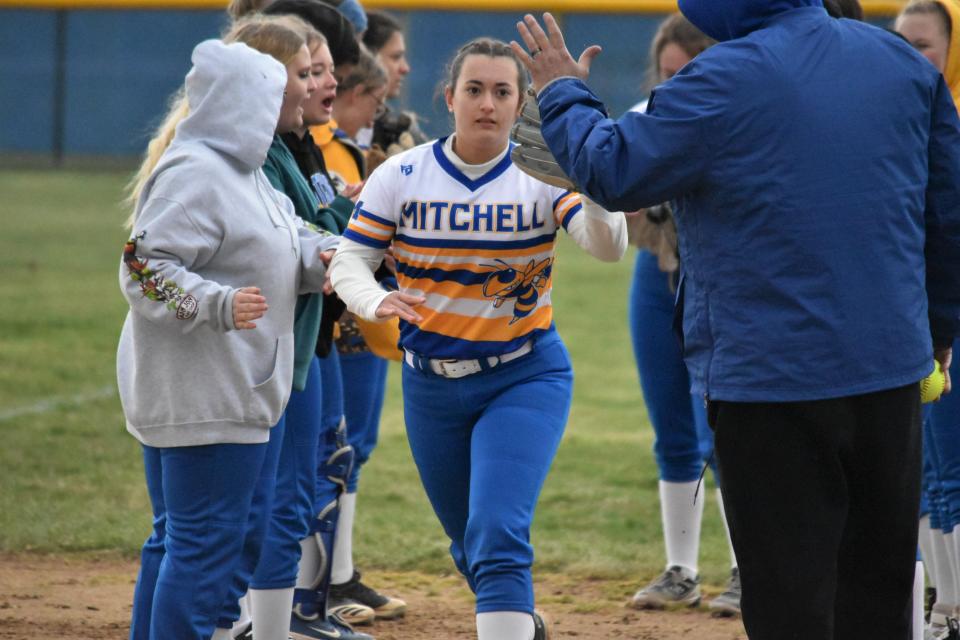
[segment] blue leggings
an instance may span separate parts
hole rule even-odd
[[[658,269],[656,257],[647,251],[638,251],[630,296],[629,323],[641,386],[650,421],[655,432],[654,453],[662,481],[687,482],[698,480],[703,470],[704,461],[710,459],[713,447],[713,435],[707,423],[703,401],[690,393],[690,381],[678,340],[673,331],[674,297],[670,292],[667,274]]]
[[[411,450],[426,493],[450,541],[452,559],[476,594],[476,612],[505,611],[533,612],[533,590],[531,572],[533,553],[528,534],[539,493],[562,436],[570,407],[573,377],[568,353],[554,330],[539,337],[532,353],[484,372],[452,380],[403,365],[404,414]]]
[[[309,535],[311,518],[314,513],[314,502],[317,456],[317,441],[321,428],[321,376],[318,360],[315,356],[310,364],[304,391],[293,391],[285,412],[286,431],[281,449],[271,518],[260,559],[250,585],[254,589],[281,589],[295,586],[301,552],[300,541]]]
[[[140,570],[135,588],[130,640],[159,640],[169,638],[200,640],[209,638],[216,627],[228,628],[240,616],[236,600],[230,603],[230,593],[256,565],[269,511],[284,424],[282,419],[270,432],[270,443],[254,445],[228,444],[165,448],[143,447],[146,482],[153,510],[153,532],[142,548]]]
[[[347,483],[347,492],[352,493],[357,491],[360,469],[366,463],[377,443],[381,413],[383,407],[388,367],[388,361],[370,352],[339,354],[344,393],[343,405],[349,436],[349,443],[354,447],[355,457],[353,468]]]
[[[924,493],[931,520],[931,527],[949,533],[960,524],[960,352],[960,340],[954,343],[954,360],[950,369],[951,379],[957,387],[938,402],[926,406],[924,426]]]

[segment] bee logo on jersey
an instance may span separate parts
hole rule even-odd
[[[529,315],[535,308],[539,299],[540,289],[544,289],[551,273],[553,258],[546,258],[538,262],[532,258],[524,269],[517,269],[498,258],[499,265],[483,265],[495,270],[487,276],[482,288],[483,295],[494,299],[494,307],[499,308],[507,299],[514,299],[513,317],[510,322],[511,324]]]

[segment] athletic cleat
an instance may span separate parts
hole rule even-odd
[[[660,609],[684,606],[695,607],[699,605],[701,600],[701,593],[699,583],[699,576],[691,578],[685,576],[680,566],[671,566],[661,575],[645,587],[637,592],[630,601],[629,606],[639,609]]]
[[[331,595],[328,599],[328,613],[336,615],[341,619],[351,625],[365,625],[372,624],[377,616],[376,612],[371,608],[365,605],[349,600],[339,600]]]
[[[958,625],[957,619],[953,617],[953,608],[936,602],[932,607],[930,621],[925,634],[931,640],[960,640],[960,625]]]
[[[253,640],[252,621],[244,627],[244,629],[234,636],[234,640]]]
[[[404,617],[408,605],[403,600],[383,595],[360,581],[360,572],[355,570],[350,580],[342,584],[331,584],[329,591],[328,610],[339,612],[339,607],[360,605],[373,610],[377,619],[389,620]]]
[[[735,567],[731,572],[731,578],[725,591],[710,601],[708,607],[714,617],[730,617],[739,615],[741,612],[740,606],[741,594],[741,585],[739,569]]]
[[[312,621],[306,621],[295,615],[291,615],[290,640],[374,640],[373,636],[356,631],[347,623],[335,615],[328,615],[326,620],[319,619]]]
[[[535,610],[532,615],[534,622],[535,633],[534,634],[533,640],[550,640],[549,628],[543,616],[543,614]]]

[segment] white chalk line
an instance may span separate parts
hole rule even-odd
[[[50,397],[28,405],[0,411],[0,423],[19,417],[46,413],[63,407],[81,405],[91,402],[115,396],[117,392],[115,385],[108,385],[95,390],[68,396]]]

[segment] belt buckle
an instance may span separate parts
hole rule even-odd
[[[479,372],[481,368],[476,360],[461,360],[451,359],[449,360],[441,360],[435,361],[439,370],[443,376],[454,379],[464,377]]]

